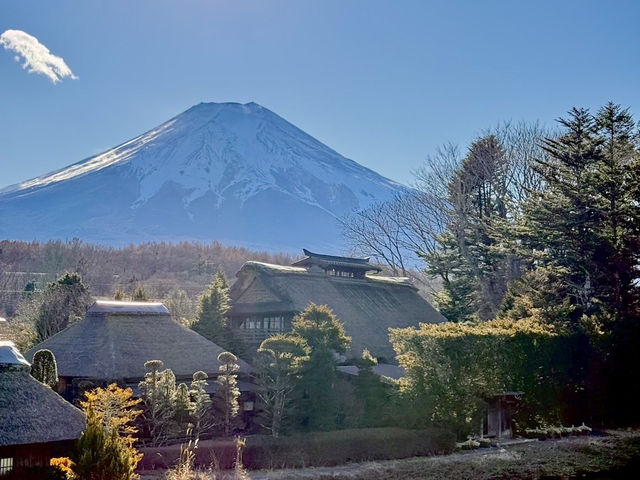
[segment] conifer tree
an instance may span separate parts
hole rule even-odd
[[[218,270],[214,277],[212,282],[206,291],[202,295],[195,321],[191,326],[194,331],[224,348],[234,349],[234,341],[232,333],[227,322],[226,314],[230,308],[229,287],[225,274],[222,270]]]
[[[57,366],[54,354],[49,350],[43,349],[38,351],[34,354],[31,369],[31,375],[40,382],[52,388],[56,386],[58,382]]]
[[[262,426],[276,438],[281,434],[283,422],[288,412],[292,393],[297,383],[299,370],[304,362],[308,359],[309,347],[303,339],[294,335],[278,334],[264,340],[258,350],[260,355],[259,366],[259,383],[260,387],[258,394],[263,404],[264,412]]]
[[[216,381],[220,388],[215,394],[214,399],[217,411],[220,412],[223,428],[225,436],[229,436],[232,432],[234,424],[239,412],[239,400],[240,392],[237,385],[237,372],[239,369],[236,356],[229,352],[223,352],[218,355],[218,361],[222,363],[219,369],[220,372]]]
[[[146,291],[142,285],[138,285],[134,291],[133,292],[131,298],[132,301],[143,302],[148,302],[150,299],[148,292]]]
[[[192,416],[195,406],[191,399],[188,387],[185,383],[180,383],[177,387],[174,393],[173,404],[173,415],[178,434],[185,434],[191,424]]]
[[[57,280],[49,284],[39,299],[38,313],[36,320],[37,340],[40,342],[57,333],[84,316],[88,307],[91,303],[92,299],[87,288],[79,274],[75,273],[66,273]]]
[[[303,363],[300,374],[300,381],[297,386],[300,421],[302,428],[314,430],[330,430],[336,426],[337,403],[336,394],[334,389],[336,378],[336,354],[345,353],[349,347],[351,338],[346,335],[343,326],[328,306],[318,306],[312,303],[301,313],[293,318],[293,327],[291,335],[298,337],[306,343],[309,349],[309,359]]]
[[[213,418],[211,410],[212,401],[210,396],[206,391],[208,375],[202,371],[198,371],[193,374],[190,393],[192,404],[193,432],[195,438],[199,438],[200,434],[213,426]]]
[[[176,381],[175,376],[170,369],[162,370],[163,362],[159,360],[151,360],[144,363],[147,372],[145,375],[144,380],[139,383],[140,392],[145,405],[144,418],[146,427],[154,445],[160,445],[165,441],[168,434],[174,426],[174,400],[176,388]]]

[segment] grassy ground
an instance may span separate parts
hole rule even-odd
[[[539,441],[500,448],[483,449],[437,457],[427,457],[393,461],[372,462],[334,467],[322,467],[291,470],[257,471],[246,473],[253,480],[330,480],[435,479],[476,480],[503,479],[563,479],[572,478],[613,479],[632,478],[631,473],[640,470],[640,431],[611,431],[608,436],[596,437],[577,437],[557,440]],[[152,476],[142,476],[144,480],[165,478],[159,472]]]

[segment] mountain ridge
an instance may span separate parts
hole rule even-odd
[[[302,246],[345,249],[339,237],[337,219],[355,209],[388,199],[407,188],[345,157],[265,107],[251,103],[202,103],[195,105],[158,126],[113,148],[60,169],[0,190],[0,217],[8,219],[14,230],[0,227],[0,235],[30,240],[76,236],[85,240],[119,244],[153,240],[214,240],[233,242],[245,246],[257,243],[253,234],[263,233],[265,242],[258,239],[257,244],[269,248],[298,249]],[[10,221],[25,216],[34,220],[30,229]],[[298,227],[306,228],[308,232],[286,239]],[[282,212],[289,212],[289,222],[278,216]],[[270,215],[274,220],[273,229],[266,220]],[[67,218],[60,218],[60,212],[67,212]],[[256,223],[254,231],[247,224]]]

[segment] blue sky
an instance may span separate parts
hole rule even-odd
[[[0,188],[64,166],[114,146],[149,129],[201,101],[255,101],[277,113],[346,156],[393,179],[407,183],[426,156],[448,140],[465,145],[484,129],[506,119],[551,122],[573,106],[598,107],[610,100],[628,106],[640,117],[640,1],[501,1],[253,0],[163,0],[55,1],[3,0],[0,4],[0,34],[8,29],[22,30],[34,36],[54,54],[61,57],[78,78],[53,83],[49,78],[23,70],[11,51],[0,48]]]

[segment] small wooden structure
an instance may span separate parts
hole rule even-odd
[[[517,410],[523,392],[517,391],[508,391],[492,396],[487,399],[488,407],[486,423],[486,431],[484,432],[487,436],[499,439],[511,438],[513,434],[512,429],[512,416]]]
[[[10,475],[16,478],[33,478],[28,469],[49,465],[49,460],[54,457],[68,455],[85,427],[85,416],[81,411],[66,401],[51,389],[30,376],[30,365],[11,341],[0,341],[0,479],[4,475]]]

